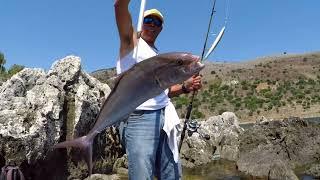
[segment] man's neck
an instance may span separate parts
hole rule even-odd
[[[141,38],[151,47],[157,49],[154,44],[154,41],[148,41],[142,37]]]

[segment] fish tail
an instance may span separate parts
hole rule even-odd
[[[73,147],[80,148],[84,156],[84,160],[85,160],[89,170],[89,177],[92,173],[92,167],[93,169],[92,160],[92,146],[94,138],[98,133],[94,132],[93,133],[89,133],[88,135],[77,138],[73,140],[62,142],[55,145],[54,148],[64,148]]]

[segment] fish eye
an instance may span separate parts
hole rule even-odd
[[[178,65],[183,65],[183,60],[182,59],[178,59],[177,62]]]

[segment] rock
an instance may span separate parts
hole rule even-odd
[[[85,180],[120,180],[120,177],[117,175],[113,175],[97,174],[92,174],[91,176],[84,179]]]
[[[119,174],[117,175],[128,176],[128,169],[126,168],[120,167],[122,168],[118,168],[115,173]]]
[[[313,176],[315,178],[316,178],[320,179],[320,164],[318,163],[314,164],[312,164],[304,173],[308,175]]]
[[[57,131],[59,125],[59,115],[63,102],[63,96],[57,89],[45,87],[41,82],[39,86],[35,86],[37,82],[41,80],[45,75],[44,71],[37,69],[25,69],[15,75],[1,86],[0,92],[0,123],[2,128],[0,129],[1,139],[0,147],[3,152],[7,163],[13,163],[20,164],[25,160],[32,165],[37,159],[43,158],[43,154],[48,150],[48,145],[53,145],[53,141],[59,138]],[[45,115],[48,115],[48,122],[46,119]],[[45,92],[44,93],[45,88],[49,89]]]
[[[256,121],[256,124],[261,124],[271,121],[273,121],[273,119],[268,119],[263,116],[259,117]]]
[[[304,120],[297,118],[289,118],[282,121],[267,121],[257,124],[250,128],[240,135],[239,158],[237,162],[238,169],[243,172],[256,176],[268,176],[270,172],[273,172],[273,178],[280,179],[285,176],[291,177],[292,171],[295,167],[300,167],[304,165],[309,164],[320,159],[320,155],[319,151],[320,147],[320,130],[319,126],[310,125]],[[279,168],[280,165],[282,169],[282,174],[277,173],[275,166]],[[278,165],[273,163],[278,162]],[[279,177],[275,176],[279,175]]]
[[[123,174],[123,171],[126,175],[128,173],[122,169],[128,169],[128,161],[126,153],[123,157],[117,159],[114,164],[113,167],[113,172],[120,174]]]
[[[93,77],[104,83],[108,84],[112,89],[113,87],[115,82],[116,76],[117,78],[116,68],[110,68],[106,69],[102,69],[95,71],[89,74]]]
[[[35,180],[50,177],[53,179],[65,179],[70,172],[70,178],[86,178],[87,170],[81,159],[78,151],[52,150],[53,145],[61,141],[86,134],[91,128],[103,102],[111,91],[108,85],[101,83],[97,80],[81,70],[80,57],[69,56],[55,62],[47,73],[43,70],[26,68],[21,71],[2,84],[0,90],[0,166],[14,163],[20,166],[27,178]],[[94,171],[104,173],[111,171],[113,163],[122,153],[116,128],[110,128],[99,135],[94,144],[94,155],[95,167]],[[108,144],[104,143],[108,140]]]
[[[206,134],[210,136],[210,140],[206,140],[197,133],[196,132],[189,136],[186,135],[184,143],[183,143],[180,155],[183,166],[190,167],[190,168],[211,162],[213,160],[214,154],[216,159],[219,157],[225,159],[231,160],[235,160],[238,156],[238,149],[239,143],[238,139],[239,135],[243,130],[239,125],[238,119],[233,112],[226,112],[221,115],[212,117],[205,121],[198,121],[200,124],[200,128],[197,130],[202,134]]]
[[[283,163],[281,160],[277,160],[273,162],[272,163],[271,161],[272,165],[270,168],[268,175],[268,179],[275,180],[279,179],[284,180],[299,180],[299,179],[295,174],[292,169],[289,168],[287,164]]]

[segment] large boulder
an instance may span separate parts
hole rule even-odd
[[[237,162],[238,169],[243,172],[256,176],[264,176],[270,179],[297,179],[296,175],[292,172],[296,168],[302,167],[317,162],[320,158],[320,127],[316,125],[310,124],[299,118],[291,118],[280,121],[263,121],[256,124],[240,135],[240,153]]]
[[[318,179],[320,179],[320,163],[318,162],[313,164],[312,164],[307,168],[305,169],[307,170],[304,170],[303,174],[306,174],[310,176],[314,177]]]
[[[0,90],[0,166],[7,164],[16,164],[20,166],[28,179],[41,179],[50,177],[54,179],[77,178],[84,178],[87,173],[84,163],[80,161],[81,159],[78,151],[53,150],[52,146],[59,142],[86,134],[91,128],[103,102],[110,92],[109,86],[101,83],[82,70],[79,57],[69,56],[57,61],[56,61],[48,72],[41,69],[32,69],[26,68],[1,85]],[[96,137],[94,148],[95,170],[102,173],[112,170],[113,163],[117,157],[122,155],[121,148],[118,137],[118,131],[114,128],[110,128],[105,132],[101,133],[97,139]]]
[[[199,121],[200,126],[198,130],[199,133],[195,132],[186,136],[182,145],[180,156],[181,157],[182,165],[191,168],[211,162],[215,158],[221,158],[234,161],[238,158],[239,148],[239,134],[244,131],[239,125],[238,119],[234,113],[230,112],[226,112],[221,115],[211,117],[205,121]],[[209,135],[211,139],[207,140],[202,135]]]

